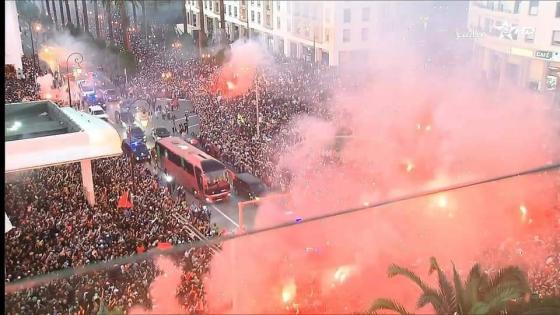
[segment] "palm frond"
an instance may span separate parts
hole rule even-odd
[[[465,300],[464,296],[465,294],[465,290],[463,286],[463,283],[459,275],[453,262],[452,261],[453,271],[453,279],[455,291],[456,304],[457,312],[458,310],[458,315],[466,315],[465,313],[465,309],[470,308],[466,305],[465,304]]]
[[[523,295],[522,291],[512,283],[505,283],[504,285],[500,285],[492,289],[485,297],[485,301],[488,306],[488,311],[493,313],[505,310],[507,302],[518,298]]]
[[[420,278],[420,277],[410,270],[406,268],[399,266],[395,264],[393,264],[389,266],[388,271],[388,276],[391,277],[398,275],[404,276],[412,281],[422,289],[422,291],[426,292],[433,291],[437,291],[433,288],[432,288],[423,282]]]
[[[437,271],[438,277],[438,282],[440,291],[440,295],[442,298],[444,303],[443,306],[446,312],[457,309],[457,303],[454,290],[452,286],[447,277],[440,267],[435,257],[430,257],[430,267],[429,271],[430,275],[433,271]]]
[[[369,315],[370,314],[377,314],[378,309],[379,310],[390,310],[396,312],[401,315],[410,315],[410,314],[402,305],[395,301],[390,299],[380,298],[376,300],[375,300],[368,310]]]
[[[468,276],[464,286],[465,290],[464,300],[466,305],[473,307],[481,299],[479,289],[481,286],[485,286],[488,280],[487,275],[481,270],[481,266],[479,264],[475,264],[471,269]]]
[[[431,304],[434,310],[437,314],[442,314],[446,312],[446,309],[444,304],[444,300],[440,293],[436,291],[432,291],[426,292],[426,291],[421,294],[421,295],[418,300],[416,306],[417,308],[421,308],[427,305],[427,304]]]
[[[529,292],[530,289],[527,278],[526,273],[517,266],[508,266],[497,271],[489,280],[487,284],[488,286],[483,288],[484,291],[489,291],[498,286],[504,282],[513,282],[517,283],[520,290],[524,292]]]

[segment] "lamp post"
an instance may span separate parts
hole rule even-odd
[[[77,55],[74,59],[74,63],[78,65],[79,68],[80,66],[80,65],[83,60],[83,55],[77,52],[74,52],[67,56],[66,64],[67,80],[68,88],[69,106],[72,107],[72,102],[71,93],[70,82],[69,63],[70,58],[74,55]]]
[[[33,26],[31,22],[26,20],[29,29],[30,35],[31,44],[32,52],[32,56],[33,68],[34,66],[35,70],[38,70],[38,64],[36,63],[35,52],[34,44],[33,31],[34,30]],[[41,24],[35,24],[36,30],[39,31],[42,29]],[[36,81],[37,75],[34,71],[34,78]]]
[[[259,97],[259,77],[257,73],[256,84],[255,82],[256,92],[255,90],[256,96],[256,116],[257,120],[256,125],[257,132],[257,136],[260,140],[260,121],[259,102],[260,98]]]

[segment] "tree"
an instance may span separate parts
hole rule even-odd
[[[99,18],[98,5],[97,0],[93,0],[94,8],[95,22],[96,34],[96,38],[99,39],[100,39],[101,35],[100,34],[100,27]]]
[[[109,43],[112,44],[113,42],[113,35],[112,18],[111,1],[107,0],[102,0],[102,1],[104,4],[105,10],[106,20],[108,24],[108,35]]]
[[[142,30],[145,36],[146,39],[148,35],[147,26],[146,8],[146,4],[144,0],[141,0],[142,14]]]
[[[134,26],[136,29],[138,25],[137,23],[137,19],[136,8],[137,4],[136,2],[132,2],[133,19]]]
[[[47,15],[48,15],[50,19],[51,17],[50,3],[49,0],[45,0],[46,4]]]
[[[61,19],[61,26],[63,29],[66,24],[65,21],[63,5],[62,0],[59,0],[59,7]]]
[[[79,13],[77,0],[74,0],[74,5],[76,21],[76,27],[79,28],[80,28]]]
[[[58,29],[58,22],[57,13],[56,9],[55,2],[56,1],[52,0],[53,17],[53,20],[57,29]]]
[[[89,18],[87,8],[86,0],[81,0],[82,6],[82,18],[84,27],[84,31],[89,34],[90,33],[89,28]]]
[[[68,21],[68,25],[73,25],[72,21],[71,16],[70,8],[68,0],[64,0],[66,9],[66,16]]]
[[[131,52],[131,47],[129,33],[129,21],[125,2],[124,0],[121,0],[117,1],[119,9],[121,21],[121,28],[123,40],[124,47],[127,52]]]
[[[206,45],[205,20],[204,9],[203,0],[198,0],[199,16],[199,22],[200,26],[199,29],[199,37],[198,35],[199,48],[202,54],[202,48]]]
[[[507,314],[534,315],[551,315],[560,314],[560,297],[556,296],[552,296],[546,297],[541,298],[537,296],[533,296],[527,301],[519,301],[511,303],[507,306]]]
[[[453,264],[453,281],[450,282],[435,260],[432,256],[429,274],[437,271],[439,288],[430,287],[420,279],[420,277],[408,269],[394,264],[389,267],[388,272],[389,277],[400,275],[405,277],[414,282],[422,291],[415,307],[420,308],[430,304],[437,314],[455,314],[460,315],[497,313],[505,310],[509,301],[519,299],[529,292],[529,285],[525,274],[519,267],[511,266],[500,269],[493,277],[482,271],[479,264],[475,264],[470,270],[467,280],[463,283]],[[390,299],[376,299],[369,309],[369,313],[375,313],[379,310],[390,310],[402,314],[410,314],[402,305]]]

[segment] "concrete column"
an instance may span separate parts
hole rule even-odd
[[[81,168],[82,182],[83,189],[86,199],[90,205],[95,205],[95,197],[93,180],[91,164],[91,160],[87,159],[89,160],[84,160],[80,161]]]

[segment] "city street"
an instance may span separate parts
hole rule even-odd
[[[211,222],[228,231],[233,231],[239,227],[238,201],[244,201],[236,196],[232,196],[229,200],[207,205],[212,214],[211,217]],[[189,132],[198,135],[200,130],[199,119],[192,111],[192,105],[186,100],[179,100],[179,109],[173,112],[177,118],[176,121],[176,126],[185,122],[185,112],[192,113],[188,115]],[[155,146],[155,142],[151,134],[153,128],[162,127],[167,128],[171,133],[173,124],[172,120],[162,119],[161,112],[157,115],[153,116],[149,120],[144,132],[147,137],[147,147],[151,149]],[[114,102],[112,103],[107,103],[106,110],[110,122],[124,140],[127,136],[127,129],[121,124],[115,122],[115,112],[119,110],[119,103]],[[247,230],[252,230],[256,211],[247,210],[244,214],[244,224]],[[146,162],[145,166],[155,174],[157,172],[163,179],[163,175],[160,170],[156,170],[150,163]],[[143,107],[147,107],[148,103],[142,100],[138,100],[133,103],[134,106]],[[156,109],[159,104],[163,108],[168,100],[164,99],[156,99]],[[189,202],[195,199],[190,193],[188,195]]]

